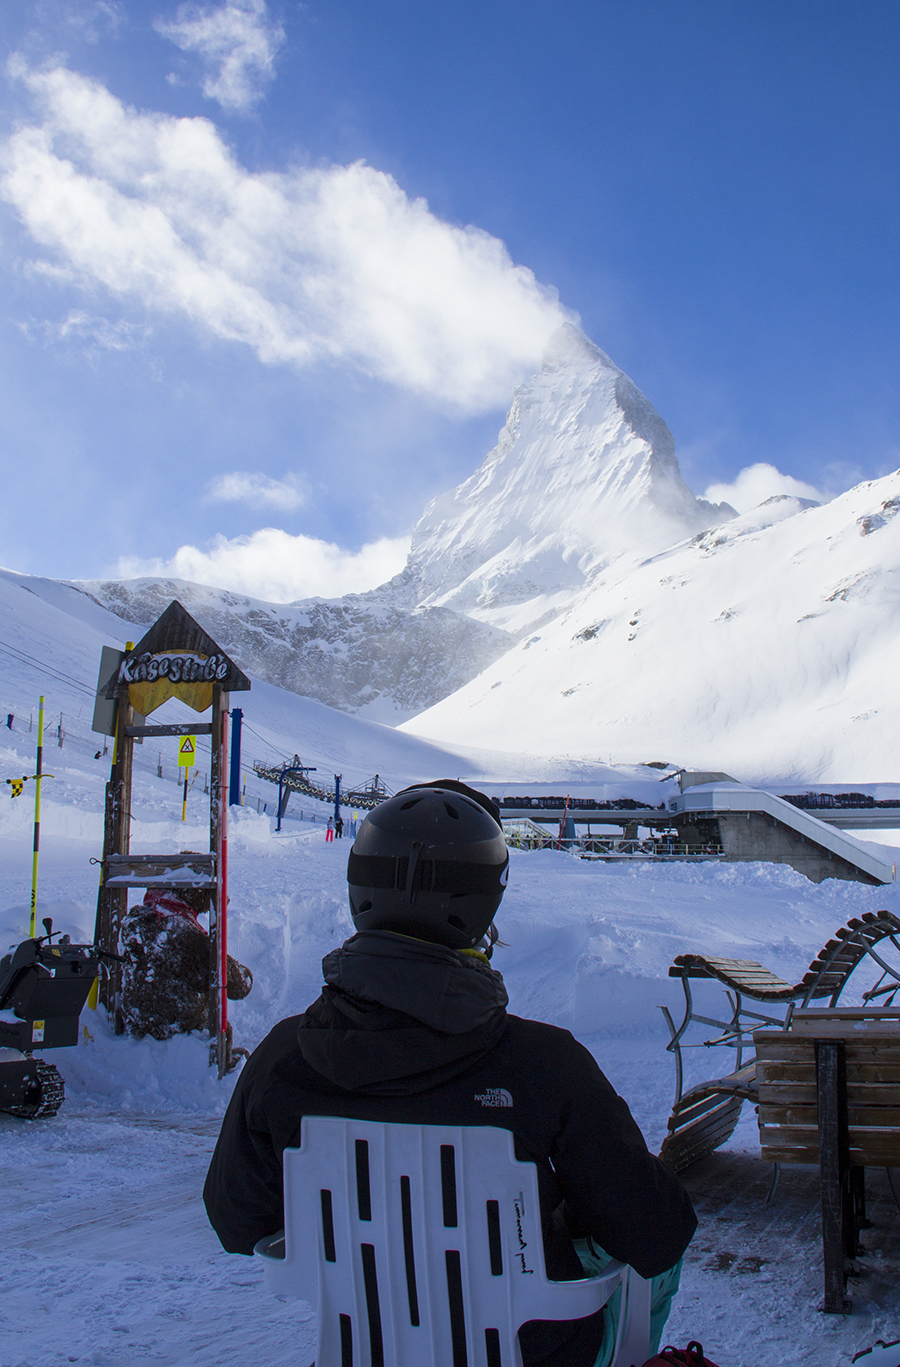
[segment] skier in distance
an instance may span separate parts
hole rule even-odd
[[[690,1201],[678,1180],[649,1152],[635,1121],[588,1051],[566,1030],[509,1014],[503,978],[489,963],[498,936],[493,921],[506,888],[509,858],[495,802],[458,781],[438,780],[408,788],[367,813],[350,851],[348,867],[349,900],[356,933],[323,959],[323,993],[300,1015],[281,1020],[255,1050],[237,1080],[206,1179],[204,1198],[211,1223],[226,1251],[250,1255],[256,1242],[284,1225],[282,1159],[284,1147],[299,1145],[303,1115],[325,1115],[408,1123],[503,1127],[513,1132],[517,1158],[537,1164],[548,1276],[569,1280],[598,1273],[610,1258],[622,1259],[651,1282],[651,1354],[657,1351],[685,1251],[697,1225]],[[610,1360],[612,1332],[603,1310],[583,1320],[529,1322],[519,1333],[525,1367],[602,1367]]]

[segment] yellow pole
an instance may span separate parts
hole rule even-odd
[[[29,936],[34,939],[36,931],[36,905],[38,874],[40,823],[44,718],[44,696],[40,695],[39,710],[36,765],[35,774],[35,806],[32,873],[30,916]]]

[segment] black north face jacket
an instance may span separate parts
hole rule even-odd
[[[697,1225],[689,1199],[679,1182],[649,1152],[625,1102],[614,1091],[589,1053],[565,1030],[507,1014],[502,976],[475,957],[387,931],[357,933],[322,962],[327,987],[303,1015],[281,1021],[257,1048],[243,1069],[225,1117],[203,1192],[210,1220],[226,1251],[250,1255],[256,1240],[283,1227],[282,1152],[299,1143],[303,1115],[326,1115],[417,1124],[490,1125],[513,1131],[517,1158],[537,1164],[548,1276],[559,1279],[585,1276],[571,1239],[590,1234],[604,1250],[648,1278],[666,1270],[681,1257]],[[519,1333],[526,1367],[591,1367],[602,1341],[603,1312],[582,1321],[529,1324]]]

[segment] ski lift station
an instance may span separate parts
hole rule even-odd
[[[851,832],[900,827],[900,792],[888,798],[837,787],[827,793],[791,792],[782,795],[744,785],[723,772],[678,772],[678,793],[655,808],[630,799],[604,803],[583,797],[499,797],[504,824],[511,843],[579,845],[583,858],[614,859],[758,861],[789,865],[815,883],[834,878],[879,885],[894,882],[897,870],[888,850],[855,837]]]

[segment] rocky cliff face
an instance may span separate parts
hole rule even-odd
[[[681,479],[670,430],[629,378],[573,326],[564,325],[551,340],[540,373],[518,390],[497,446],[470,479],[432,502],[415,529],[407,569],[388,583],[368,593],[277,606],[234,593],[173,580],[95,581],[76,586],[135,626],[148,625],[176,596],[248,673],[332,705],[394,724],[429,708],[476,677],[538,624],[548,622],[567,609],[599,571],[626,554],[646,556],[736,515],[731,507],[698,501]]]
[[[276,605],[228,592],[175,580],[93,581],[77,585],[98,603],[142,629],[154,621],[173,598],[177,598],[244,670],[257,677],[348,712],[360,712],[373,720],[394,724],[427,708],[468,682],[507,650],[513,641],[506,633],[445,608],[408,606],[409,587],[399,579],[368,594],[349,595],[337,600],[310,600],[296,605]]]

